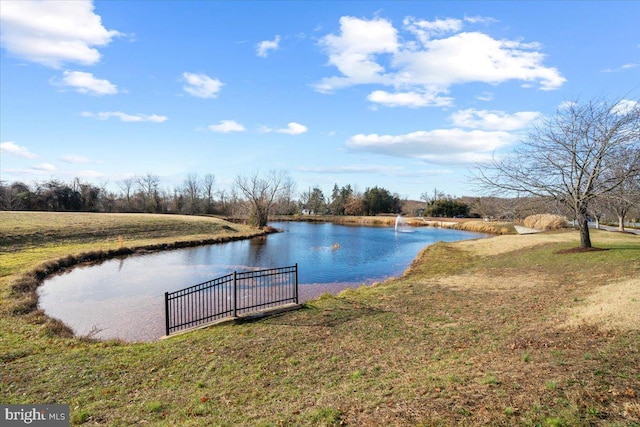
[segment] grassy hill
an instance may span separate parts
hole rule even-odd
[[[141,215],[0,213],[0,400],[4,403],[70,403],[73,424],[134,425],[258,425],[448,426],[452,425],[631,426],[640,424],[640,237],[594,230],[593,245],[606,250],[583,253],[563,253],[579,244],[577,232],[567,231],[529,235],[508,235],[473,241],[436,244],[425,249],[402,277],[373,286],[347,290],[336,296],[327,295],[306,305],[304,309],[253,322],[210,328],[152,343],[94,342],[89,339],[69,336],[65,328],[23,302],[28,289],[19,285],[30,273],[71,254],[77,260],[84,253],[114,251],[143,246],[157,248],[177,242],[197,242],[251,235],[257,231],[211,218]]]

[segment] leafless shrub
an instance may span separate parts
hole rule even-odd
[[[100,340],[96,338],[96,336],[105,329],[101,328],[100,328],[95,325],[93,325],[90,331],[83,335],[79,337],[80,340],[86,342],[95,342]]]

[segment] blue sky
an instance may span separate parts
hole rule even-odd
[[[53,1],[1,0],[0,106],[1,180],[30,182],[78,177],[116,190],[118,181],[131,175],[158,174],[165,189],[180,186],[188,174],[215,174],[217,190],[228,190],[236,176],[262,171],[286,169],[300,192],[317,185],[329,194],[334,183],[351,185],[362,191],[376,184],[413,200],[434,188],[458,196],[475,194],[468,177],[474,163],[513,148],[539,118],[552,115],[563,102],[600,96],[625,97],[640,90],[640,2],[547,2],[467,1],[460,2],[288,1],[224,2],[202,1]]]

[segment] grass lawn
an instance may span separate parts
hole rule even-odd
[[[577,231],[502,236],[465,242],[435,244],[425,249],[403,276],[374,286],[347,290],[336,296],[325,295],[294,312],[247,323],[210,328],[152,343],[97,342],[68,335],[68,330],[36,309],[31,301],[33,272],[61,265],[51,262],[71,254],[76,261],[85,252],[113,251],[140,246],[161,247],[173,242],[204,241],[248,235],[257,231],[211,218],[143,215],[0,213],[0,403],[69,403],[73,424],[133,425],[360,426],[488,426],[640,426],[640,236],[593,230],[593,245],[608,250],[583,253],[557,253],[579,245]]]

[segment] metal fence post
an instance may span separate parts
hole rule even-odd
[[[299,264],[295,263],[295,287],[294,291],[295,303],[298,304],[299,302],[298,283],[298,265]]]
[[[165,317],[166,335],[168,336],[170,333],[170,320],[169,315],[170,317],[169,308],[169,293],[165,291]]]
[[[237,273],[238,272],[234,271],[233,278],[233,288],[234,292],[233,305],[233,317],[237,317]]]

